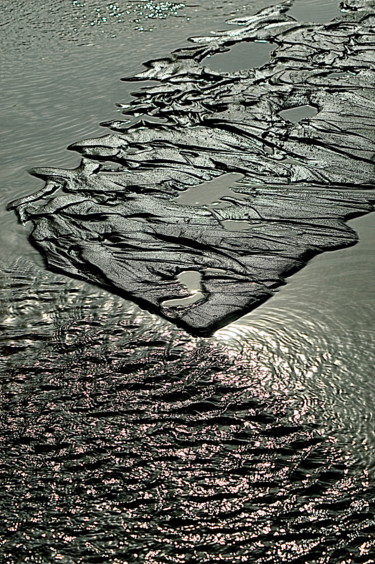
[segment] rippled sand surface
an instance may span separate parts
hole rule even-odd
[[[24,228],[16,225],[13,214],[2,211],[0,233],[4,240],[0,277],[1,370],[0,461],[0,560],[6,564],[86,564],[256,562],[372,563],[375,550],[374,489],[374,367],[375,355],[373,303],[373,214],[349,223],[361,240],[356,246],[317,257],[266,304],[206,339],[196,338],[119,297],[84,282],[49,273],[26,240]],[[154,49],[160,55],[178,46],[181,36],[220,28],[225,17],[243,16],[243,3],[229,2],[196,8],[161,2],[112,4],[131,11],[131,19],[120,22],[115,9],[96,2],[72,2],[69,14],[39,2],[13,3],[0,40],[8,53],[4,73],[5,92],[0,107],[7,119],[0,196],[3,204],[37,189],[37,181],[26,174],[28,165],[77,166],[76,157],[62,150],[76,138],[101,134],[96,125],[113,102],[125,101],[124,85],[115,86],[116,78],[135,71]],[[74,14],[86,15],[87,25],[80,22],[75,36],[70,24]]]
[[[324,420],[332,406],[341,408],[336,389],[321,389],[336,360],[322,342],[306,344],[302,331],[303,321],[298,319],[300,337],[294,343],[292,334],[276,325],[258,322],[249,327],[239,325],[222,331],[212,340],[195,339],[109,294],[17,264],[15,270],[3,271],[2,282],[6,314],[2,327],[11,337],[3,348],[6,368],[2,378],[2,460],[3,552],[7,562],[191,562],[226,562],[359,561],[373,546],[373,486],[366,458],[360,464],[340,436],[341,428]],[[340,423],[352,434],[343,407]]]

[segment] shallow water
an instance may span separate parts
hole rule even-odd
[[[252,68],[260,67],[268,62],[270,54],[274,47],[269,42],[253,42],[251,43],[237,44],[227,52],[207,57],[207,58],[202,61],[203,64],[208,66],[210,69],[227,72],[232,72]]]
[[[321,419],[327,432],[338,434],[340,443],[345,445],[354,465],[358,462],[372,472],[374,471],[374,417],[375,389],[373,375],[375,356],[375,338],[372,306],[375,296],[374,286],[371,282],[375,274],[373,239],[375,226],[373,215],[351,221],[350,225],[359,231],[360,243],[349,249],[336,251],[314,258],[306,268],[289,279],[287,285],[270,301],[232,325],[217,332],[216,337],[231,343],[235,342],[240,349],[255,357],[258,366],[262,366],[262,386],[267,387],[266,382],[280,393],[296,402],[296,415],[297,421],[305,409]]]
[[[138,70],[142,62],[185,44],[185,37],[223,28],[224,19],[247,14],[249,7],[235,1],[190,7],[158,2],[113,3],[71,2],[70,13],[40,2],[11,4],[0,42],[7,57],[1,68],[3,91],[0,107],[4,128],[0,177],[2,257],[1,295],[2,359],[1,479],[4,486],[0,499],[2,514],[0,554],[6,564],[33,562],[93,563],[228,562],[371,562],[374,545],[374,390],[373,369],[375,358],[374,287],[374,213],[350,222],[361,238],[356,246],[316,257],[267,303],[208,339],[195,338],[126,301],[90,285],[46,272],[38,253],[27,243],[24,227],[17,225],[13,213],[5,212],[4,204],[41,186],[26,170],[34,165],[77,167],[79,157],[66,149],[73,141],[105,133],[97,123],[118,117],[115,102],[126,103],[134,86],[117,80]],[[291,15],[308,18],[335,17],[336,3],[296,2]]]
[[[304,0],[295,0],[289,14],[293,16],[296,20],[301,21],[320,23],[326,22],[336,18],[340,17],[341,11],[340,13],[339,3],[328,0],[314,0],[310,1]]]

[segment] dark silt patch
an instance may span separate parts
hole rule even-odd
[[[373,10],[369,2],[355,0],[351,10],[348,2],[341,20],[325,24],[300,23],[288,15],[289,3],[267,8],[253,15],[232,20],[230,30],[192,39],[193,45],[173,52],[170,56],[147,62],[144,71],[129,78],[133,81],[155,81],[139,91],[130,104],[122,108],[125,118],[105,123],[111,131],[102,137],[83,140],[69,147],[82,155],[82,162],[76,169],[36,168],[33,173],[47,183],[41,191],[12,203],[22,222],[32,222],[31,242],[42,252],[49,268],[94,283],[122,296],[196,334],[206,335],[263,303],[285,282],[285,278],[305,265],[317,253],[354,244],[358,237],[343,221],[373,210],[375,131],[374,125]],[[254,69],[254,62],[237,74],[208,69],[205,63],[255,45],[273,47],[268,64]],[[200,288],[190,291],[180,276],[181,272],[200,272]]]

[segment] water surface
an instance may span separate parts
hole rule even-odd
[[[42,186],[26,169],[40,165],[72,168],[78,165],[78,155],[65,149],[74,141],[104,133],[97,123],[118,117],[116,102],[127,103],[135,86],[116,80],[139,70],[141,63],[185,44],[185,37],[223,28],[225,18],[245,16],[250,8],[237,1],[190,6],[165,2],[116,2],[109,4],[73,1],[68,11],[42,2],[20,2],[7,4],[0,42],[6,56],[1,68],[3,88],[0,109],[4,126],[0,180],[2,256],[1,277],[1,397],[0,470],[3,487],[0,496],[2,511],[0,559],[8,564],[61,562],[65,564],[191,562],[371,562],[374,549],[374,363],[375,359],[374,288],[374,214],[350,222],[360,236],[358,245],[316,257],[266,304],[207,339],[195,338],[119,297],[84,282],[49,273],[5,204]],[[324,1],[295,3],[292,16],[300,6],[308,21],[334,17],[338,5]],[[190,292],[200,292],[195,274],[183,278]],[[211,205],[231,188],[225,183],[210,195]]]

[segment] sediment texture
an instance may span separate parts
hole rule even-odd
[[[253,16],[233,20],[231,30],[193,39],[194,46],[176,51],[166,58],[147,63],[144,71],[126,80],[158,82],[138,92],[131,104],[123,107],[126,120],[107,123],[111,134],[73,144],[71,148],[83,154],[81,165],[76,170],[35,169],[34,173],[47,181],[44,189],[13,204],[22,220],[33,222],[32,239],[44,255],[49,268],[93,282],[122,295],[194,333],[205,335],[268,299],[289,275],[316,253],[353,244],[357,236],[342,220],[371,211],[375,184],[374,7],[371,2],[351,2],[343,5],[343,17],[328,24],[302,24],[287,15],[289,3],[266,9]],[[260,68],[229,72],[211,71],[208,57],[223,51],[240,42],[268,41],[275,47],[269,62]],[[216,206],[211,202],[199,206],[180,202],[179,196],[188,190],[204,191],[204,183],[230,173],[242,174]],[[198,271],[202,277],[198,300],[177,304],[169,300],[189,297],[190,292],[177,276],[183,271]],[[318,114],[295,124],[279,115],[283,110],[306,105],[316,108]]]
[[[109,564],[250,563],[263,564],[349,562],[371,562],[374,551],[374,479],[342,449],[341,432],[328,433],[319,412],[325,410],[314,391],[304,389],[299,358],[273,355],[278,345],[267,339],[241,339],[240,347],[213,339],[195,338],[102,289],[89,289],[82,281],[68,280],[19,261],[15,266],[0,269],[1,355],[0,477],[1,481],[0,561],[9,564]],[[341,358],[319,348],[320,356],[326,356],[323,366]],[[360,435],[364,414],[352,414]],[[288,363],[298,376],[288,383]],[[317,390],[321,381],[318,371],[313,374]],[[345,429],[345,434],[354,437],[354,430]],[[300,354],[309,350],[305,342]],[[320,407],[314,416],[314,403]]]

